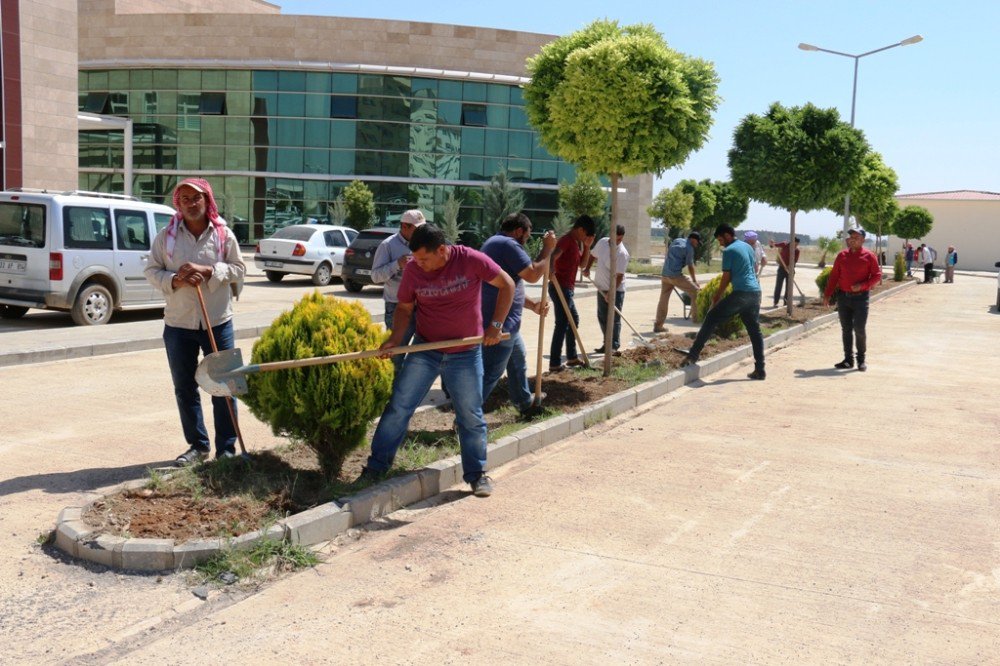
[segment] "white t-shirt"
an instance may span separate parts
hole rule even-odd
[[[595,245],[593,253],[596,259],[596,271],[594,280],[599,290],[607,291],[611,283],[610,276],[610,240],[606,237],[598,241]],[[625,274],[630,256],[623,243],[617,245],[616,272]],[[625,292],[625,278],[617,290]]]
[[[761,264],[761,260],[766,257],[765,252],[762,245],[759,240],[755,240],[752,246],[754,250],[755,256],[755,271],[758,270]]]

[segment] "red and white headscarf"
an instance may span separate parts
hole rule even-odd
[[[203,194],[206,201],[206,217],[214,231],[216,243],[218,261],[222,261],[225,255],[226,221],[220,216],[211,186],[207,180],[199,178],[188,178],[178,183],[173,192],[173,206],[176,212],[166,228],[166,252],[168,257],[172,257],[175,244],[178,226],[183,219],[180,209],[179,192],[181,187],[187,186]]]

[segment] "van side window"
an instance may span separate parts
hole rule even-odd
[[[150,243],[146,213],[139,211],[133,211],[115,210],[115,225],[118,248],[120,250],[144,251],[150,249]]]
[[[41,248],[45,246],[46,240],[45,207],[37,204],[25,204],[14,202],[0,202],[0,245]]]
[[[154,218],[155,230],[157,234],[164,229],[169,223],[173,216],[168,214],[160,213],[154,213]]]
[[[106,208],[74,207],[65,207],[63,223],[64,246],[69,249],[113,249],[110,214]]]

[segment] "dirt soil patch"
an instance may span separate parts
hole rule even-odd
[[[337,480],[328,482],[321,474],[315,453],[303,444],[291,444],[278,450],[252,453],[249,457],[214,462],[178,472],[166,478],[154,472],[146,487],[109,496],[94,503],[82,519],[98,532],[130,537],[171,538],[179,543],[191,539],[237,536],[316,505],[351,494],[364,487],[354,484],[369,453],[366,445],[349,455]],[[614,360],[615,376],[602,377],[602,357],[591,358],[592,369],[568,369],[543,375],[544,411],[536,420],[577,411],[587,405],[618,392],[650,376],[663,375],[678,367],[691,343],[694,333],[686,335],[661,334],[651,339],[649,345],[630,348]],[[411,419],[410,434],[441,448],[440,458],[452,455],[455,446],[454,415],[448,406],[421,410]],[[483,407],[492,440],[499,429],[508,432],[526,423],[508,404],[506,389],[502,381]],[[761,326],[767,329],[783,329],[833,311],[814,298],[801,307],[797,303],[792,317],[783,309],[761,314]],[[712,338],[704,348],[702,359],[748,344],[745,331],[732,339]],[[895,284],[890,282],[876,287],[877,292]]]

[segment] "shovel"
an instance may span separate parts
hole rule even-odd
[[[331,364],[346,361],[432,350],[449,347],[481,344],[484,336],[473,336],[464,338],[394,347],[383,350],[379,349],[310,358],[244,365],[241,350],[237,348],[222,351],[206,356],[199,365],[196,372],[196,379],[200,387],[212,396],[232,396],[245,394],[248,390],[246,379],[247,375],[276,370]],[[503,333],[500,339],[505,340],[509,338],[509,334]]]
[[[789,281],[792,283],[799,294],[799,307],[804,307],[806,303],[806,298],[804,294],[794,279],[792,279],[787,266],[784,261],[779,251],[778,255],[778,260],[781,265],[789,275]]]
[[[196,284],[195,286],[199,303],[210,344],[214,356],[219,353],[216,341],[212,330],[211,323],[207,310],[206,304],[200,284]],[[233,402],[226,400],[229,415],[243,456],[247,457],[247,451],[245,446],[243,436],[239,424]],[[215,395],[225,396],[229,394],[211,394]]]
[[[619,308],[615,304],[614,309],[617,314],[628,326],[639,340],[642,347],[652,347],[653,345],[649,343],[635,327],[625,317]],[[601,298],[601,291],[594,280],[588,276],[588,278],[593,286],[598,289],[598,298]]]

